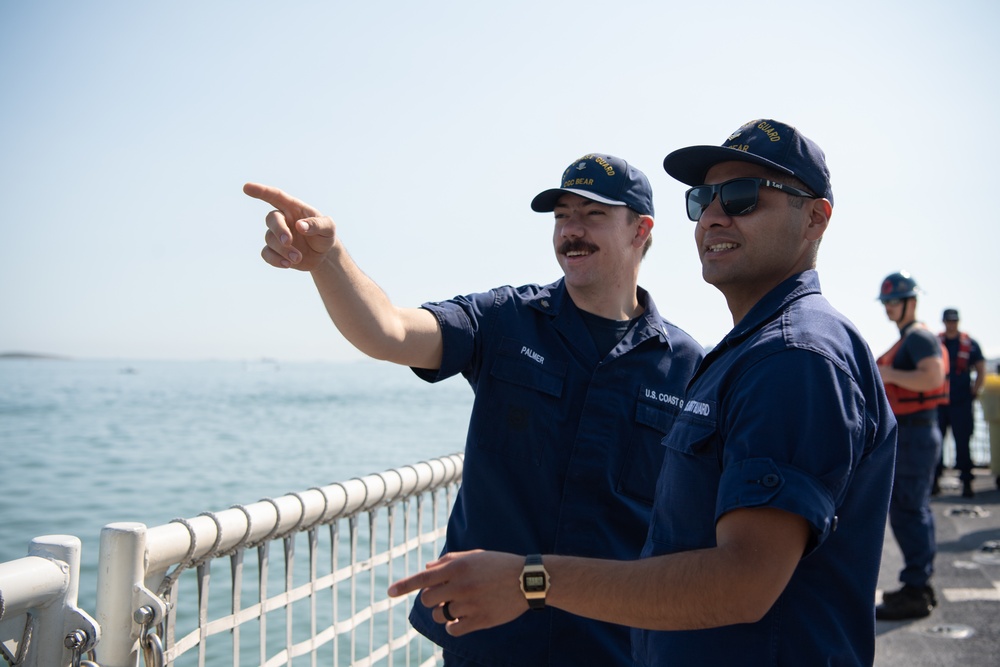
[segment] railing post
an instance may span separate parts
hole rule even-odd
[[[101,667],[134,667],[138,666],[139,648],[138,644],[140,628],[133,620],[133,603],[136,591],[144,589],[145,570],[144,565],[147,527],[142,523],[121,522],[106,525],[101,531],[99,552],[96,606],[97,620],[102,629],[102,639],[98,656]]]
[[[71,664],[73,652],[65,645],[67,634],[79,630],[83,632],[81,645],[83,649],[92,648],[99,639],[100,630],[92,618],[77,608],[82,544],[79,538],[67,535],[48,535],[34,538],[29,546],[29,557],[44,558],[57,566],[64,576],[64,588],[48,601],[37,607],[33,613],[37,621],[33,629],[30,648],[25,661],[26,667],[38,667]]]

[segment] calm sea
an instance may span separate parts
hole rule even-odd
[[[473,396],[470,388],[460,376],[431,386],[417,378],[409,369],[372,361],[340,363],[119,361],[5,359],[0,360],[0,563],[25,556],[31,538],[49,534],[73,534],[83,541],[80,605],[91,613],[94,607],[97,553],[101,528],[111,522],[136,521],[152,527],[171,521],[365,475],[462,450]]]

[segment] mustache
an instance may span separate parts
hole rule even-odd
[[[582,240],[566,240],[559,246],[558,251],[560,254],[564,254],[574,251],[585,251],[593,253],[599,250],[597,245]]]

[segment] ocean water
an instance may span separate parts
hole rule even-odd
[[[98,360],[0,359],[0,563],[25,556],[34,536],[69,533],[82,539],[80,606],[92,613],[96,594],[96,565],[101,527],[111,522],[136,521],[151,527],[207,511],[216,511],[462,451],[473,394],[461,377],[430,385],[417,378],[409,369],[372,361],[341,363],[122,361]]]

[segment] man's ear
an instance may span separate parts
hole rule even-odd
[[[651,216],[645,215],[640,215],[636,226],[635,235],[633,241],[633,245],[638,248],[643,246],[649,237],[654,224],[654,220]]]
[[[811,241],[815,241],[821,239],[829,224],[832,213],[832,206],[828,199],[810,199],[809,216],[809,222],[806,231],[806,238]]]

